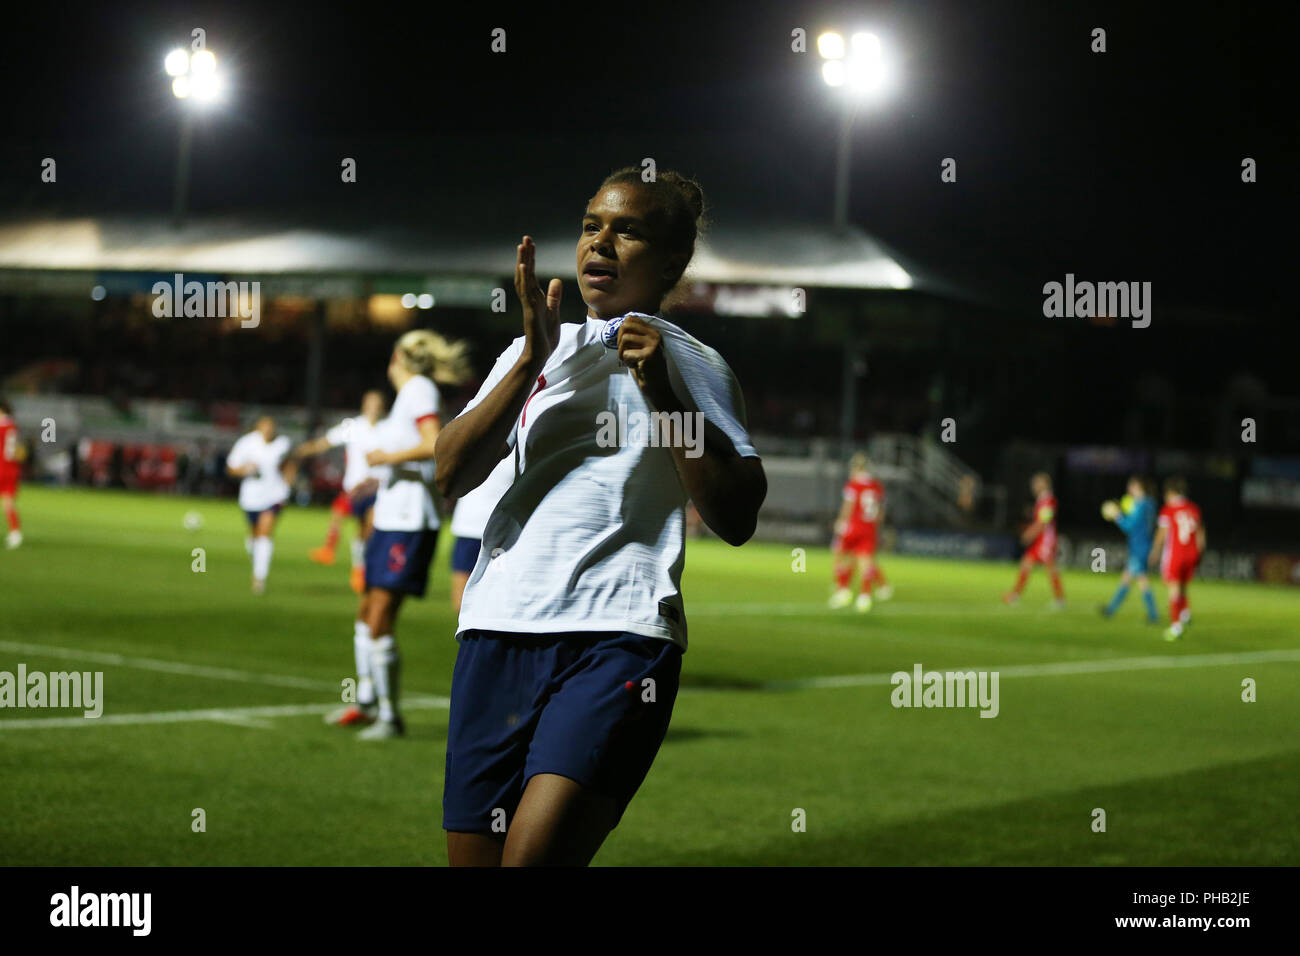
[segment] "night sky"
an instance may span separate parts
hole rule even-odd
[[[735,175],[704,187],[773,215],[829,220],[837,113],[815,52],[792,54],[789,31],[804,26],[811,42],[824,27],[873,28],[902,62],[898,90],[860,119],[855,131],[851,220],[907,255],[1016,306],[1033,305],[1044,282],[1073,272],[1082,279],[1154,281],[1157,300],[1238,312],[1255,321],[1289,323],[1296,308],[1287,300],[1297,148],[1293,58],[1283,47],[1291,25],[1287,5],[928,2],[888,4],[743,3],[508,5],[322,6],[157,3],[10,7],[0,43],[8,96],[0,144],[0,207],[9,217],[106,211],[160,214],[169,206],[177,111],[160,61],[198,25],[234,81],[227,107],[204,119],[197,138],[192,203],[196,211],[349,208],[354,217],[436,209],[439,195],[466,189],[484,197],[486,218],[507,206],[573,205],[573,177],[595,188],[602,171],[639,160],[624,144],[651,149],[664,166],[675,166],[679,143],[703,142],[734,162]],[[345,198],[337,188],[339,154],[383,156],[383,175],[367,175]],[[61,160],[58,193],[38,182],[39,161],[48,154]],[[464,144],[476,134],[491,138],[494,162],[481,164]],[[957,159],[958,183],[940,183],[940,160]],[[1257,159],[1259,183],[1240,182],[1241,159]],[[490,30],[507,29],[507,54],[490,52]],[[1106,28],[1108,53],[1091,53],[1090,31]]]

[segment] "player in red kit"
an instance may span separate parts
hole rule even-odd
[[[1053,608],[1060,609],[1064,607],[1064,595],[1059,572],[1056,566],[1057,539],[1056,524],[1057,501],[1053,493],[1051,477],[1046,473],[1040,472],[1031,478],[1031,489],[1036,497],[1033,513],[1033,521],[1022,535],[1022,543],[1028,546],[1021,560],[1018,577],[1014,586],[1003,598],[1005,603],[1013,604],[1018,602],[1031,570],[1036,563],[1043,564],[1048,574],[1054,594]]]
[[[1150,558],[1153,563],[1159,554],[1161,574],[1168,590],[1171,625],[1164,635],[1165,640],[1172,641],[1180,639],[1191,617],[1186,596],[1187,587],[1206,548],[1206,532],[1199,507],[1186,497],[1187,485],[1184,479],[1172,476],[1164,482],[1165,503],[1158,516],[1156,533]]]
[[[871,609],[873,601],[873,586],[878,599],[887,600],[893,593],[876,561],[877,531],[884,515],[884,487],[870,472],[870,462],[865,453],[858,452],[851,458],[849,479],[844,488],[842,507],[835,526],[837,536],[832,547],[834,555],[834,573],[837,587],[828,604],[831,608],[843,608],[854,600],[849,584],[855,561],[860,582],[860,590],[855,603],[857,610],[864,612]]]
[[[5,541],[9,549],[17,548],[23,541],[15,500],[17,496],[22,457],[17,426],[12,417],[12,410],[8,403],[0,398],[0,504],[3,508],[8,525],[8,531]]]

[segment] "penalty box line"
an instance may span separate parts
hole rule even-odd
[[[322,715],[338,707],[339,703],[242,707],[236,708],[212,708],[165,712],[153,712],[102,716],[98,718],[87,718],[83,716],[4,720],[0,720],[0,734],[7,730],[81,727],[93,725],[135,725],[211,721],[265,729],[270,726],[263,721],[267,718]],[[449,708],[450,698],[421,695],[402,700],[402,707],[406,709],[432,710]]]
[[[285,675],[271,674],[146,658],[72,648],[56,647],[41,644],[0,641],[0,651],[89,662],[112,666],[228,681],[260,684],[309,690],[339,690],[339,683]]]

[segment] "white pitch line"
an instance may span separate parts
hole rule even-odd
[[[0,651],[75,660],[81,660],[113,666],[171,673],[204,678],[313,690],[339,691],[340,683],[298,677],[205,666],[72,648],[54,647],[40,644],[0,641]]]
[[[89,718],[83,716],[4,720],[0,720],[0,731],[19,729],[35,729],[122,725],[162,724],[201,721],[214,721],[245,726],[270,726],[259,722],[259,718],[313,715],[322,715],[340,705],[336,702],[327,704],[314,704],[205,709],[113,715]],[[409,709],[447,709],[450,703],[447,697],[421,695],[402,700],[402,707]]]
[[[1000,678],[1056,676],[1166,669],[1210,667],[1243,664],[1300,661],[1300,649],[1280,649],[1263,651],[1192,655],[1181,657],[1124,657],[1085,661],[1069,661],[1037,664],[983,667],[947,667],[943,671],[963,672],[974,671],[999,672]],[[765,682],[759,686],[765,690],[783,690],[888,685],[892,682],[893,673],[842,675]]]

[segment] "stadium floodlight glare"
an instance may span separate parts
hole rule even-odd
[[[217,71],[217,60],[212,52],[205,49],[197,51],[191,56],[184,49],[176,49],[167,55],[164,62],[165,71],[173,77],[172,92],[176,98],[193,102],[210,103],[219,99],[223,89],[221,78]]]
[[[418,297],[413,293],[407,293],[402,295],[401,300],[401,304],[404,308],[409,309],[415,308],[417,303]]]
[[[182,75],[188,72],[190,68],[190,60],[188,55],[184,49],[174,49],[165,58],[164,64],[167,74],[174,77]]]
[[[822,77],[827,86],[845,91],[840,93],[843,112],[837,149],[835,193],[833,220],[837,229],[844,229],[847,225],[849,174],[849,159],[852,127],[859,103],[865,100],[877,98],[888,86],[892,78],[880,38],[872,32],[860,31],[851,34],[847,44],[842,33],[827,31],[818,36],[817,47],[822,60]]]
[[[434,296],[429,293],[421,293],[417,299],[417,307],[423,310],[432,308],[434,304]]]
[[[173,226],[178,229],[184,222],[189,180],[190,153],[195,113],[221,99],[224,91],[223,77],[217,71],[217,59],[209,49],[199,49],[192,54],[183,48],[175,48],[164,57],[164,68],[167,75],[172,77],[171,90],[174,97],[181,101],[179,137],[173,195]]]
[[[857,32],[852,35],[849,42],[847,56],[843,38],[839,33],[828,32],[821,35],[818,40],[818,50],[825,61],[822,71],[824,81],[831,87],[845,87],[851,92],[858,95],[878,92],[885,86],[886,74],[881,42],[875,34],[868,32]]]
[[[202,74],[193,76],[192,85],[192,92],[196,100],[205,101],[215,100],[220,95],[220,78],[213,74]]]
[[[190,71],[196,75],[206,75],[214,73],[216,69],[216,60],[215,56],[211,51],[204,49],[195,53],[190,62]]]
[[[821,34],[818,38],[817,45],[819,54],[825,59],[836,60],[843,58],[845,50],[843,37],[839,34],[832,31]]]

